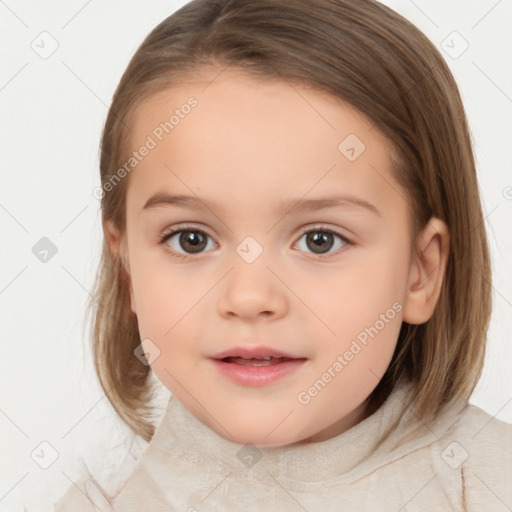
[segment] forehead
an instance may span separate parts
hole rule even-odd
[[[155,94],[140,106],[132,124],[131,149],[136,150],[152,140],[153,147],[131,173],[130,180],[139,196],[153,194],[157,185],[184,192],[191,189],[201,194],[210,191],[216,196],[230,194],[254,195],[260,192],[269,195],[287,192],[294,196],[306,194],[308,190],[328,191],[335,187],[347,188],[352,193],[366,194],[368,202],[383,194],[383,180],[393,180],[390,171],[390,144],[368,119],[351,106],[328,94],[309,87],[276,80],[255,78],[239,71],[212,69],[192,77],[187,81]]]
[[[290,132],[282,132],[280,142],[290,138],[295,139],[298,132],[310,135],[314,132],[342,132],[351,129],[359,132],[359,136],[365,137],[366,132],[372,132],[373,137],[385,143],[385,138],[374,130],[373,122],[350,104],[326,92],[307,84],[298,84],[289,80],[253,75],[243,71],[229,68],[206,67],[195,74],[188,74],[173,86],[153,94],[137,108],[131,128],[132,140],[136,141],[170,118],[174,113],[183,119],[183,106],[187,110],[186,103],[193,97],[198,106],[192,109],[196,129],[201,129],[199,123],[209,117],[216,116],[218,130],[210,135],[213,137],[227,131],[228,122],[243,119],[246,130],[262,124],[272,133],[284,127],[295,128]]]

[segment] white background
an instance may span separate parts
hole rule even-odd
[[[186,2],[156,1],[25,1],[21,5],[9,0],[0,3],[1,65],[0,75],[2,184],[0,191],[0,220],[2,244],[0,254],[0,298],[2,343],[0,403],[1,455],[0,510],[40,510],[53,510],[51,505],[67,488],[73,475],[72,463],[78,452],[87,459],[101,443],[108,447],[113,435],[127,435],[114,416],[95,378],[89,351],[88,331],[82,327],[85,305],[99,258],[102,233],[99,203],[91,193],[99,183],[99,140],[112,94],[131,56],[152,28]],[[511,128],[512,124],[512,43],[511,39],[512,3],[505,0],[454,1],[390,0],[384,2],[412,21],[436,44],[452,69],[463,96],[474,143],[493,266],[494,307],[484,374],[470,401],[498,418],[512,423],[512,347],[509,334],[512,327],[512,244],[510,233],[512,218]],[[43,440],[51,444],[60,456],[47,470],[40,468],[30,456]],[[59,250],[51,260],[44,264],[32,254],[33,246],[43,237],[48,237]],[[39,41],[44,30],[59,44],[57,50],[45,60],[30,47]],[[446,44],[453,45],[452,53],[461,49],[462,39],[454,31],[467,41],[469,48],[456,59],[445,52]]]

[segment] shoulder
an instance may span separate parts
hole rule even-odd
[[[86,456],[82,455],[73,462],[73,466],[69,472],[73,474],[73,478],[70,478],[71,484],[59,498],[54,507],[55,512],[95,512],[99,510],[106,512],[112,511],[111,505],[112,501],[118,494],[137,466],[138,462],[148,443],[138,436],[126,438],[116,445],[110,446],[106,443],[95,447]],[[113,444],[113,439],[108,440]]]
[[[479,467],[500,467],[509,472],[512,472],[512,425],[498,419],[477,406],[468,404],[448,435],[461,446],[461,455],[468,466],[473,464]]]
[[[61,491],[54,502],[55,512],[93,512],[114,510],[111,505],[118,496],[138,466],[143,454],[150,444],[141,437],[136,435],[117,418],[112,416],[110,412],[105,412],[96,422],[94,430],[102,435],[93,436],[91,440],[80,445],[80,450],[73,452],[73,456],[65,467],[68,478],[72,483],[65,491]],[[156,377],[152,377],[153,395],[153,404],[156,424],[163,415],[171,394],[159,382]]]
[[[502,421],[475,405],[468,404],[465,408],[456,424],[455,432],[462,437],[468,440],[475,449],[481,447],[496,447],[498,444],[504,447],[503,442],[512,442],[512,424]]]
[[[498,419],[475,405],[468,404],[462,412],[459,418],[451,428],[436,443],[446,471],[456,471],[459,477],[463,499],[468,507],[468,511],[490,509],[495,511],[512,510],[512,425]]]
[[[104,512],[110,512],[114,510],[111,505],[110,501],[97,483],[89,479],[84,479],[73,483],[64,495],[55,505],[54,512],[97,512],[98,509]]]

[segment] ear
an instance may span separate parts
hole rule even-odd
[[[111,220],[102,220],[104,234],[111,253],[114,260],[120,258],[123,267],[128,276],[131,307],[132,312],[136,314],[135,300],[131,278],[130,266],[129,263],[126,237],[121,237],[117,228]]]
[[[409,276],[404,303],[403,320],[410,324],[421,324],[427,322],[431,317],[440,294],[448,258],[450,237],[448,227],[442,220],[432,217],[420,234],[417,241],[419,254],[414,254],[411,263]]]

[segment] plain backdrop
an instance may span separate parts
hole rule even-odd
[[[1,449],[0,510],[53,510],[51,504],[70,484],[67,462],[103,443],[109,445],[108,433],[97,425],[109,425],[124,434],[96,380],[88,347],[88,330],[82,328],[85,305],[99,258],[102,236],[99,203],[91,192],[99,183],[99,140],[114,90],[131,56],[152,28],[187,2],[155,0],[123,2],[119,0],[28,1],[21,3],[8,0],[0,2],[1,66],[0,72],[1,150],[0,224],[1,228],[0,275],[1,340],[0,437]],[[486,222],[492,252],[494,303],[484,373],[470,401],[500,419],[512,423],[512,347],[509,334],[512,327],[512,239],[509,234],[512,217],[511,129],[512,125],[512,2],[504,0],[435,0],[389,0],[384,2],[412,21],[438,46],[457,80],[464,101],[474,144]],[[42,242],[57,251],[45,264],[34,254]],[[51,458],[54,449],[58,459],[46,470],[36,463],[38,453]]]

